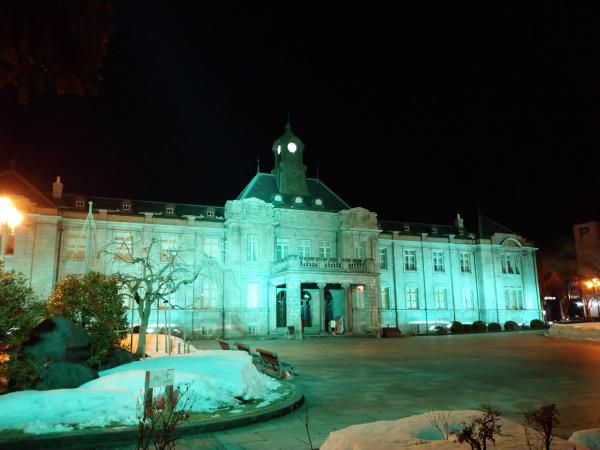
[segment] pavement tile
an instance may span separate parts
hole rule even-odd
[[[224,443],[236,443],[243,444],[241,443],[251,442],[264,441],[264,438],[260,434],[252,432],[241,433],[229,434],[225,433],[219,434],[215,433],[215,437],[219,442]]]
[[[294,438],[289,439],[275,440],[271,440],[267,442],[261,443],[252,443],[244,444],[243,447],[246,450],[308,450],[308,446],[306,443]]]

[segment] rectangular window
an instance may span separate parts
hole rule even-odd
[[[379,257],[380,269],[384,269],[384,270],[388,269],[387,250],[387,248],[380,248],[379,251]]]
[[[356,238],[354,242],[354,258],[357,259],[364,259],[366,256],[366,242],[367,241]]]
[[[518,256],[514,254],[504,254],[501,256],[502,268],[502,274],[520,274],[520,270]]]
[[[247,283],[247,308],[259,308],[259,283]]]
[[[303,239],[298,241],[298,253],[300,257],[311,257],[312,255],[312,249],[311,240],[305,239]]]
[[[434,296],[435,308],[438,309],[447,309],[447,289],[445,288],[435,288],[434,292]]]
[[[203,280],[200,286],[200,292],[199,296],[195,299],[194,306],[195,308],[204,309],[216,309],[220,306],[219,303],[217,283],[207,280]]]
[[[66,251],[65,256],[67,259],[80,260],[85,259],[86,241],[86,236],[83,230],[77,231],[68,231],[66,238]]]
[[[470,310],[474,309],[474,305],[473,292],[471,288],[463,288],[462,290],[462,294],[464,309],[469,310]]]
[[[405,289],[406,307],[408,309],[419,309],[418,294],[418,289],[415,287],[406,287]]]
[[[506,305],[506,309],[519,310],[524,309],[522,289],[519,287],[506,287],[504,291]]]
[[[290,241],[287,239],[279,239],[279,237],[276,241],[276,260],[283,260],[289,256]]]
[[[114,241],[115,253],[115,259],[127,262],[131,262],[133,259],[133,236],[130,234],[126,235],[116,236]]]
[[[221,260],[221,244],[219,238],[212,237],[204,238],[203,246],[203,250],[206,256],[214,259]]]
[[[385,310],[389,310],[390,308],[389,287],[383,287],[381,290],[381,309]]]
[[[320,241],[319,242],[319,257],[322,258],[331,258],[333,257],[332,246],[332,241],[322,240]]]
[[[358,309],[364,309],[365,307],[365,297],[366,295],[364,286],[360,285],[355,287],[357,288],[352,290],[353,308]]]
[[[177,250],[177,238],[174,234],[170,236],[165,236],[161,237],[160,246],[160,261],[165,262],[169,261],[175,254]]]
[[[407,271],[416,271],[417,269],[416,258],[416,250],[404,250],[404,270]]]
[[[433,267],[433,271],[436,272],[444,272],[444,262],[443,251],[432,251]]]
[[[257,235],[248,235],[247,238],[247,261],[257,261]]]
[[[463,273],[471,273],[471,261],[470,254],[466,252],[461,252],[459,255],[460,268],[460,272]]]
[[[15,243],[15,233],[13,232],[9,232],[6,236],[6,238],[4,250],[4,255],[14,255]]]

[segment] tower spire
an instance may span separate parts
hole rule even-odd
[[[287,115],[287,122],[285,128],[287,130],[291,130],[290,112],[290,108],[288,108]]]
[[[260,156],[257,156],[257,173],[260,173]]]

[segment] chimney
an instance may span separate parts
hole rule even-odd
[[[454,222],[455,227],[458,232],[462,235],[464,232],[464,220],[465,219],[461,218],[460,214],[457,214],[456,218]]]
[[[56,181],[52,183],[52,198],[57,199],[61,199],[62,197],[63,189],[63,185],[61,181],[61,177],[57,175]]]

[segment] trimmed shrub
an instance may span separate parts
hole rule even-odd
[[[482,321],[475,321],[474,323],[473,321],[472,328],[473,332],[479,333],[488,331],[487,330],[487,327],[485,323]]]
[[[530,328],[533,330],[543,330],[547,328],[545,323],[542,321],[538,319],[532,319],[530,323]]]
[[[464,332],[464,327],[462,323],[458,321],[453,321],[451,327],[451,333],[454,334],[460,334]]]
[[[436,335],[443,335],[448,334],[448,332],[447,327],[442,325],[437,325],[439,326],[435,326],[434,330]]]
[[[83,275],[69,275],[58,282],[54,291],[49,298],[48,309],[51,317],[64,317],[80,325],[90,337],[91,343],[91,355],[87,362],[90,366],[97,368],[109,358],[113,350],[118,347],[121,340],[126,335],[127,320],[122,296],[119,292],[116,277],[93,272]]]
[[[501,327],[499,323],[489,323],[487,327],[488,331],[491,332],[496,332],[501,331]]]
[[[472,333],[473,331],[472,324],[463,324],[463,333]]]
[[[504,327],[505,331],[515,331],[519,329],[519,327],[517,323],[509,320],[510,321],[505,322]]]

